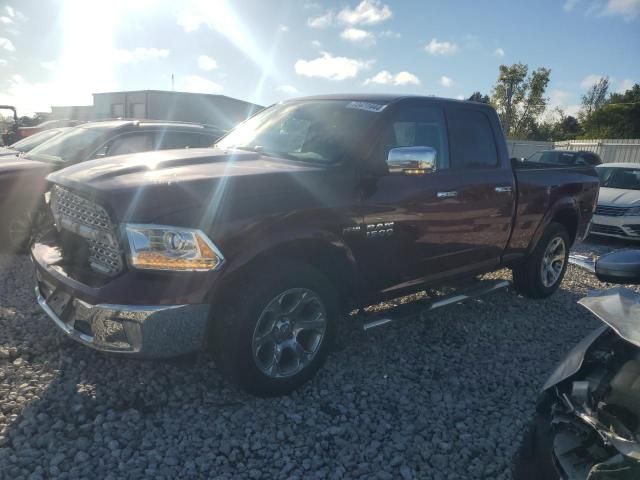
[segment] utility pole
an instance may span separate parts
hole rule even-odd
[[[174,91],[175,91],[175,85],[174,78],[174,74],[171,74],[171,90]]]

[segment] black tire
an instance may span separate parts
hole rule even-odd
[[[568,233],[565,227],[561,224],[553,222],[548,225],[536,247],[524,261],[516,266],[512,269],[514,286],[517,291],[531,298],[545,298],[553,294],[559,287],[566,272],[568,260],[570,241]],[[558,240],[556,239],[561,239],[564,245],[564,258],[559,275],[552,284],[544,283],[542,269],[545,259],[545,254],[552,243]]]
[[[316,269],[308,265],[300,263],[281,263],[257,268],[261,273],[243,276],[243,281],[237,281],[234,286],[226,291],[234,293],[222,298],[220,303],[212,306],[213,311],[211,347],[216,363],[226,377],[249,393],[260,396],[275,396],[288,394],[311,379],[324,362],[334,337],[340,311],[338,294],[329,281]],[[267,375],[259,366],[254,354],[253,342],[259,319],[269,304],[285,292],[304,289],[315,293],[317,298],[313,300],[315,308],[319,299],[325,314],[326,326],[313,355],[306,366],[294,374],[277,378]]]

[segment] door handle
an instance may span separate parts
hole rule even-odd
[[[510,186],[496,186],[495,188],[495,192],[500,193],[511,193],[512,191],[512,187]]]
[[[449,198],[453,198],[458,196],[458,192],[456,191],[448,191],[446,192],[437,192],[437,198],[442,199]]]

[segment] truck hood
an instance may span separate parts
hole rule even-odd
[[[7,155],[3,156],[2,152],[0,152],[0,176],[12,176],[31,173],[35,174],[42,171],[42,175],[44,175],[53,169],[51,165],[46,163],[32,160],[17,156],[15,150],[12,155]]]
[[[9,156],[15,156],[21,153],[17,150],[12,149],[7,147],[1,147],[0,150],[0,157]]]
[[[604,205],[625,207],[630,206],[640,205],[640,191],[605,187],[600,187],[599,191],[598,204]]]
[[[237,150],[228,151],[209,148],[158,151],[112,157],[82,163],[51,174],[47,180],[82,193],[107,207],[114,221],[151,221],[169,213],[204,205],[212,202],[233,201],[240,197],[280,193],[293,186],[292,177],[324,171],[324,167],[270,157],[252,152]]]

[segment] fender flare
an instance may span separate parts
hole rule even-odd
[[[559,199],[547,210],[534,234],[530,243],[527,249],[527,254],[530,254],[537,246],[539,242],[550,223],[560,215],[569,214],[576,218],[576,226],[580,224],[580,210],[575,198],[568,196]]]

